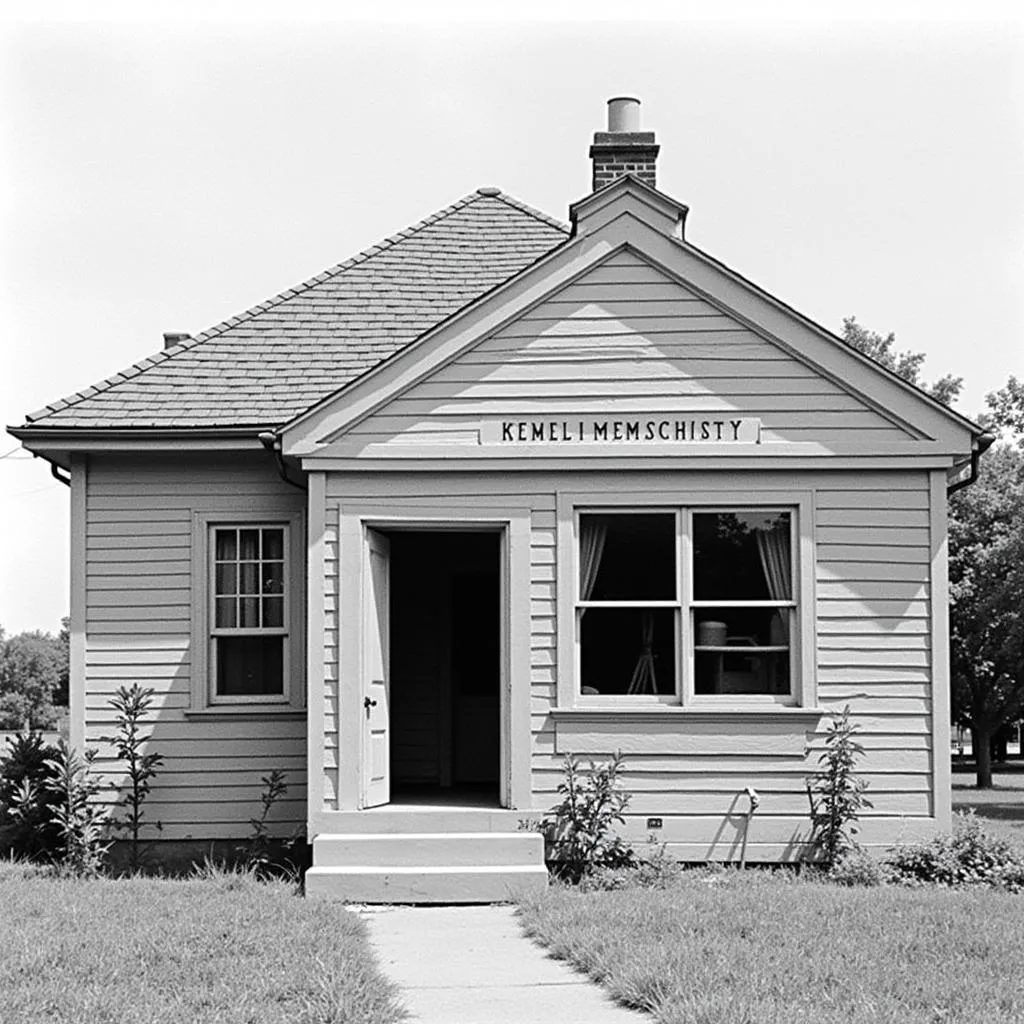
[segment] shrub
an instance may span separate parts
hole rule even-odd
[[[939,835],[926,842],[894,849],[888,858],[897,880],[905,884],[935,884],[953,887],[980,885],[1000,888],[1013,892],[1024,892],[1024,854],[1006,840],[986,832],[971,810],[956,816],[953,833]]]
[[[845,852],[858,847],[853,837],[858,830],[855,824],[862,808],[873,806],[864,794],[869,784],[856,776],[856,765],[864,750],[854,738],[858,726],[850,721],[850,708],[848,704],[840,714],[833,717],[826,739],[826,749],[819,759],[820,768],[807,785],[812,825],[811,843],[815,848],[819,859],[826,869],[831,869]]]
[[[598,866],[580,879],[580,888],[585,891],[604,891],[634,889],[666,890],[679,882],[685,870],[682,864],[668,854],[664,843],[659,844],[651,837],[644,856],[637,856],[634,863],[621,866]]]
[[[885,884],[893,880],[893,870],[887,861],[872,856],[861,849],[851,848],[841,855],[827,872],[827,879],[838,884],[853,887],[872,887]]]
[[[609,762],[598,765],[590,761],[589,772],[584,772],[574,755],[566,755],[563,781],[557,786],[562,799],[540,823],[548,846],[548,860],[556,863],[555,874],[576,883],[599,867],[620,868],[635,864],[635,852],[613,833],[615,825],[624,823],[623,813],[632,796],[621,790],[618,776],[623,766],[622,755],[617,753]]]
[[[56,756],[57,748],[44,744],[41,734],[30,732],[8,739],[8,750],[0,761],[0,855],[41,861],[52,855],[60,845],[60,831],[53,819],[54,809],[60,798],[45,785],[54,776],[46,761]]]

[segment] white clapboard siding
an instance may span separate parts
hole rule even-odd
[[[907,440],[907,431],[873,407],[631,253],[622,252],[526,312],[347,431],[347,441],[365,446],[418,443],[476,445],[481,421],[512,416],[698,415],[725,412],[763,420],[764,441],[848,442],[853,431],[864,441]]]
[[[190,715],[193,710],[192,559],[194,513],[243,513],[256,521],[304,506],[304,495],[281,482],[272,461],[264,454],[188,458],[165,456],[142,458],[96,457],[90,460],[86,501],[86,732],[86,742],[100,751],[98,766],[107,781],[122,781],[123,765],[113,759],[109,741],[117,726],[110,700],[119,688],[136,682],[155,691],[144,732],[150,736],[147,749],[163,756],[147,807],[147,817],[164,823],[163,838],[241,838],[250,832],[249,820],[260,812],[261,779],[275,769],[286,771],[287,797],[273,809],[273,825],[285,835],[305,820],[306,746],[304,717],[271,715],[254,721],[213,719]],[[297,566],[302,566],[302,550],[296,552]]]
[[[929,488],[925,473],[890,474],[880,480],[876,474],[860,480],[843,475],[825,475],[816,489],[818,619],[817,623],[819,704],[836,712],[849,705],[871,744],[865,759],[868,769],[885,770],[897,760],[914,759],[914,768],[927,775],[931,769],[932,656],[929,635],[932,581],[930,577]]]
[[[558,641],[557,599],[560,586],[572,584],[559,579],[554,477],[538,473],[327,474],[327,523],[336,523],[338,508],[385,507],[396,500],[405,508],[531,509],[530,662],[531,779],[534,811],[554,805],[566,753],[602,760],[619,751],[626,757],[626,785],[634,792],[626,832],[643,840],[647,814],[664,818],[662,838],[687,855],[732,856],[723,844],[746,809],[745,787],[754,786],[763,799],[751,832],[751,852],[784,860],[807,822],[806,779],[815,772],[824,744],[829,712],[851,705],[865,752],[861,768],[875,806],[865,817],[865,831],[891,843],[924,827],[933,815],[932,650],[929,634],[932,596],[928,481],[925,472],[777,472],[765,486],[783,502],[787,494],[811,491],[817,523],[815,579],[818,702],[827,714],[817,724],[802,717],[798,724],[694,723],[674,718],[634,725],[624,717],[572,719],[557,715]],[[607,492],[684,505],[694,493],[723,491],[731,485],[728,473],[694,472],[671,479],[655,474],[605,474],[582,472],[558,485],[598,495]],[[337,766],[346,754],[338,749],[333,689],[328,689],[324,792],[330,802],[337,796]],[[326,588],[331,607],[336,596],[336,535],[326,544]],[[337,661],[336,621],[328,615],[324,649],[327,662]],[[880,832],[871,822],[889,822]]]

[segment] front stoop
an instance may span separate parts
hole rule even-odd
[[[485,903],[506,901],[519,891],[543,889],[547,884],[543,840],[539,833],[518,832],[382,833],[317,835],[313,845],[313,866],[306,873],[306,894],[310,897],[339,899],[364,903]]]

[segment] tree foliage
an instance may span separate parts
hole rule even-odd
[[[44,729],[53,727],[58,717],[58,710],[54,703],[62,685],[66,686],[68,665],[67,652],[60,639],[38,630],[20,633],[5,639],[0,629],[0,729]]]
[[[937,400],[946,405],[951,405],[959,395],[963,385],[963,378],[946,375],[927,385],[920,378],[921,369],[926,357],[924,353],[908,351],[896,351],[896,334],[892,332],[885,336],[861,326],[853,316],[843,319],[843,339],[847,344],[875,360],[910,383],[919,386]]]
[[[990,742],[995,729],[1024,715],[1024,451],[1007,444],[997,444],[980,461],[978,481],[954,494],[950,503],[951,670],[955,718],[973,730],[979,787],[991,786]]]
[[[1024,383],[1011,375],[1003,388],[985,395],[990,410],[979,419],[981,423],[1007,441],[1016,440],[1017,447],[1024,448]]]

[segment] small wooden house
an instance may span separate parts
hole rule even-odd
[[[831,712],[850,705],[860,729],[873,809],[863,822],[862,840],[881,847],[950,827],[946,493],[970,476],[983,443],[978,427],[870,360],[685,239],[686,207],[655,188],[655,135],[639,131],[637,101],[618,99],[592,148],[594,191],[569,208],[569,226],[485,187],[340,265],[196,336],[169,335],[164,350],[107,380],[33,414],[13,435],[69,474],[72,515],[72,740],[101,748],[100,769],[120,776],[109,746],[112,692],[133,680],[156,690],[151,746],[165,756],[148,805],[164,843],[243,838],[258,807],[261,776],[280,768],[290,788],[274,812],[281,833],[304,825],[315,856],[307,890],[363,900],[499,899],[511,884],[544,884],[540,836],[517,827],[553,805],[565,755],[602,760],[621,750],[631,799],[625,833],[637,844],[652,834],[681,860],[732,860],[786,861],[803,855],[810,827],[805,779],[815,770]],[[749,821],[747,787],[757,790],[761,806]]]

